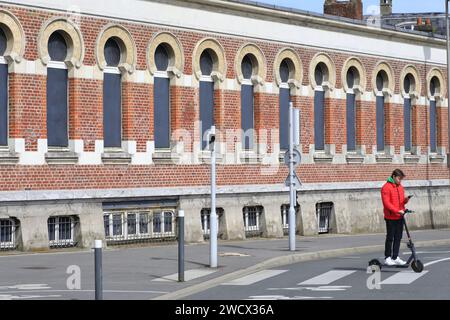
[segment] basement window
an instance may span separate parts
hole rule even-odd
[[[50,217],[48,220],[48,226],[49,244],[50,248],[58,248],[71,247],[76,246],[76,242],[74,240],[74,235],[75,227],[78,226],[78,221],[75,217],[67,216],[57,216],[55,217]]]
[[[261,236],[261,234],[260,219],[263,212],[263,207],[261,206],[247,206],[249,207],[244,207],[243,212],[244,225],[246,237],[254,237]]]
[[[7,250],[13,250],[17,247],[16,234],[16,230],[18,230],[18,224],[15,220],[11,219],[0,219],[0,251]]]
[[[104,222],[105,236],[108,244],[121,244],[142,242],[150,242],[154,240],[175,240],[176,234],[176,218],[173,210],[147,210],[143,211],[117,211],[104,213]]]

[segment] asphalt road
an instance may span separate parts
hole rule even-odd
[[[299,298],[342,299],[385,298],[385,293],[400,298],[448,299],[450,297],[449,276],[445,271],[449,268],[448,259],[429,266],[423,276],[412,281],[410,285],[382,285],[382,290],[369,290],[366,285],[367,279],[370,275],[366,274],[367,261],[375,255],[349,256],[333,259],[306,262],[277,268],[274,270],[264,270],[243,283],[241,278],[235,279],[240,285],[218,285],[224,275],[240,271],[268,260],[288,255],[286,238],[279,240],[261,240],[221,243],[219,247],[220,257],[218,269],[208,269],[209,258],[208,244],[186,246],[186,282],[182,283],[177,282],[177,245],[170,245],[136,248],[122,248],[105,250],[103,255],[104,277],[104,299],[122,299],[145,300],[171,295],[184,290],[183,299],[282,299]],[[76,250],[72,252],[37,254],[0,255],[0,300],[32,300],[51,299],[60,300],[77,299],[90,300],[94,299],[94,261],[92,252]],[[366,235],[299,238],[297,254],[352,247],[356,243],[362,246],[380,244],[384,235]],[[426,251],[421,258],[426,263],[450,257],[450,246],[442,248],[419,248],[420,251]],[[447,239],[449,230],[415,231],[413,239],[424,240]],[[323,278],[326,285],[298,284],[333,270]],[[397,273],[397,270],[383,270],[381,276],[383,280]],[[204,287],[209,289],[202,291],[190,290],[209,281],[214,283]],[[401,275],[399,281],[406,281],[410,275]],[[233,281],[233,277],[227,277],[227,281]]]
[[[418,249],[419,257],[425,265],[425,269],[421,274],[415,273],[410,269],[384,268],[375,277],[380,276],[381,283],[371,274],[367,272],[368,261],[378,256],[373,254],[354,256],[345,256],[337,258],[299,263],[274,269],[265,270],[251,275],[234,280],[186,298],[190,300],[227,300],[231,299],[246,300],[277,300],[302,299],[325,300],[335,299],[350,300],[371,300],[398,299],[402,300],[421,299],[427,299],[450,300],[450,246],[444,247],[431,247]],[[409,255],[408,249],[402,248],[401,253],[402,259],[406,260]]]

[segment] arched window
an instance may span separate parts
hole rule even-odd
[[[154,75],[154,129],[155,149],[170,149],[170,79],[167,71],[170,61],[170,49],[165,44],[161,44],[155,49],[154,59],[157,70]]]
[[[405,152],[411,152],[412,148],[412,131],[413,127],[412,122],[412,106],[410,94],[412,92],[415,85],[415,81],[413,75],[409,73],[405,77],[403,81],[403,86],[405,94],[404,99],[404,142]]]
[[[384,95],[383,90],[388,87],[388,76],[384,70],[381,70],[376,77],[376,86],[377,90],[376,103],[376,120],[377,152],[385,152],[385,99]]]
[[[201,129],[202,149],[204,150],[208,146],[208,142],[206,138],[206,134],[214,124],[214,82],[211,76],[214,69],[214,61],[212,56],[213,52],[207,49],[203,51],[200,57],[200,67],[202,74],[200,81],[200,86],[199,90],[200,96],[200,118],[202,130]]]
[[[319,62],[315,68],[314,76],[316,84],[315,92],[314,109],[314,129],[315,151],[325,151],[325,91],[323,87],[324,82],[327,81],[328,75],[328,69],[324,62]]]
[[[254,142],[253,140],[254,136],[253,132],[254,128],[254,87],[251,78],[253,76],[254,64],[254,57],[248,54],[244,56],[244,57],[241,63],[241,67],[243,78],[241,89],[241,122],[243,133],[243,149],[248,150],[253,149]]]
[[[438,120],[437,111],[437,103],[435,97],[436,94],[439,94],[440,88],[440,81],[435,75],[430,82],[430,92],[431,96],[430,101],[430,150],[431,153],[437,153],[437,145],[438,129],[437,124]]]
[[[7,38],[4,31],[0,26],[0,147],[8,145],[8,66],[7,62],[4,57],[7,47]]]
[[[348,89],[346,97],[346,112],[347,146],[347,152],[356,152],[356,97],[354,87],[358,85],[359,79],[360,78],[359,71],[353,66],[348,69],[346,76],[346,80]]]
[[[68,71],[65,63],[68,53],[68,46],[63,34],[59,31],[55,31],[49,38],[48,43],[48,51],[50,58],[47,68],[47,138],[49,147],[64,148],[68,148]]]
[[[289,106],[291,99],[291,95],[290,88],[288,82],[290,75],[292,67],[292,62],[288,59],[284,59],[281,63],[279,69],[281,82],[280,87],[279,105],[280,111],[280,150],[289,150]]]
[[[118,67],[121,61],[122,55],[121,47],[119,44],[119,39],[111,38],[106,41],[104,49],[105,60],[107,65],[104,70],[103,95],[103,120],[104,148],[121,148],[122,142],[122,78],[121,73]]]

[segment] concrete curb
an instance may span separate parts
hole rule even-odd
[[[294,254],[287,255],[273,258],[252,266],[245,269],[232,272],[204,282],[167,294],[159,296],[151,300],[177,300],[201,292],[219,285],[222,283],[227,282],[265,269],[278,267],[302,262],[325,259],[338,257],[340,256],[352,254],[365,254],[384,250],[384,245],[375,245],[371,246],[368,246],[326,250],[314,252]],[[417,248],[421,247],[450,245],[450,239],[442,239],[440,240],[435,240],[415,242]]]

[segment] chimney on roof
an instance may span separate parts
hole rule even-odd
[[[380,12],[381,16],[388,16],[392,15],[392,0],[380,0]]]
[[[363,7],[362,0],[350,0],[344,1],[330,0],[326,0],[324,4],[324,13],[330,15],[359,20],[363,20]]]

